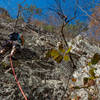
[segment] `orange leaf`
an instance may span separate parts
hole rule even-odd
[[[76,78],[72,78],[72,81],[75,82],[76,82],[77,79]]]

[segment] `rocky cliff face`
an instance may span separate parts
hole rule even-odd
[[[84,86],[84,77],[89,77],[89,71],[91,68],[87,63],[89,62],[92,56],[96,53],[100,53],[100,48],[93,44],[91,45],[86,37],[80,35],[78,36],[74,39],[69,42],[68,41],[69,46],[73,46],[71,51],[74,62],[77,67],[78,68],[73,68],[71,63],[69,60],[68,62],[62,61],[62,63],[58,64],[51,59],[46,59],[44,56],[46,51],[54,46],[56,46],[57,42],[61,41],[61,38],[54,33],[44,32],[43,29],[40,29],[32,24],[30,25],[20,21],[16,27],[16,31],[19,32],[24,35],[25,40],[25,44],[22,48],[20,53],[15,54],[15,57],[18,59],[13,61],[13,63],[16,73],[18,79],[23,89],[23,90],[28,98],[28,100],[78,100],[74,98],[80,98],[80,100],[88,100],[89,96],[97,98],[96,100],[100,100],[99,93],[97,95],[93,95],[95,94],[94,92],[98,89],[99,92],[99,77],[100,73],[99,74],[100,69],[99,64],[94,65],[96,66],[91,66],[97,68],[95,72],[96,76],[98,76],[97,80],[96,78],[95,80],[95,84],[97,85],[91,85],[90,87],[86,88],[82,88],[82,86]],[[9,56],[8,58],[9,50],[7,53],[0,57],[1,62],[0,65],[0,100],[24,100],[23,96],[22,95],[17,86],[13,76],[9,61]],[[2,44],[4,40],[8,38],[7,36],[13,31],[14,22],[12,21],[8,22],[7,20],[1,19],[0,20],[0,44]],[[72,87],[76,86],[81,87],[80,89],[75,89]],[[92,99],[90,100],[94,100],[96,99]]]

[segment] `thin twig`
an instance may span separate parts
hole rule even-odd
[[[94,19],[96,21],[100,21],[99,19],[95,18],[87,13],[80,5],[76,5],[79,7],[77,8],[80,8],[82,12],[83,12],[89,17],[92,19]]]
[[[67,48],[69,47],[64,35],[64,27],[70,22],[68,21],[69,22],[65,24],[63,23],[61,30],[61,35]],[[76,65],[75,65],[70,52],[68,53],[70,54],[68,54],[73,65],[73,68],[76,68]]]
[[[17,16],[16,23],[15,21],[14,31],[15,31],[18,21],[20,13],[20,4],[19,6]]]
[[[27,0],[24,0],[22,3],[18,4],[18,11],[16,20],[14,28],[14,32],[15,31],[18,21],[21,11],[21,5]]]

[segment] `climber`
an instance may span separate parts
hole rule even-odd
[[[0,50],[0,55],[4,54],[5,53],[10,50],[11,50],[10,56],[13,56],[16,51],[20,50],[20,46],[24,44],[24,39],[22,34],[20,37],[19,33],[15,32],[11,33],[8,37],[10,38],[4,42],[6,43],[2,43],[4,44],[0,46],[3,48]]]

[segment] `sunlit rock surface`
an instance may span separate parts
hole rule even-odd
[[[27,24],[23,22],[18,24],[17,28],[16,26],[16,31],[19,32],[24,35],[25,40],[25,44],[20,53],[14,54],[17,59],[17,61],[13,61],[13,63],[17,77],[21,85],[23,90],[28,98],[28,100],[73,100],[78,97],[81,98],[78,100],[89,100],[90,96],[92,98],[97,98],[92,100],[100,100],[100,77],[99,79],[100,73],[100,67],[99,63],[95,65],[92,65],[92,67],[97,68],[97,70],[95,70],[95,75],[99,77],[95,79],[95,85],[91,86],[87,88],[84,88],[84,80],[83,82],[84,77],[90,77],[89,72],[91,68],[91,66],[88,66],[88,64],[95,53],[99,53],[100,55],[100,48],[94,44],[90,44],[87,37],[79,35],[77,37],[70,41],[68,43],[69,46],[73,46],[71,51],[73,60],[77,68],[73,68],[72,64],[69,60],[68,62],[63,61],[59,64],[58,64],[52,59],[47,59],[44,57],[45,53],[48,49],[56,47],[57,43],[61,40],[59,36],[56,36],[56,34],[47,32],[46,34],[43,33],[43,29],[42,31],[38,33],[38,28],[31,25],[27,25]],[[14,78],[11,68],[10,69],[9,57],[6,59],[10,52],[10,51],[5,54],[1,56],[0,57],[0,62],[1,60],[0,67],[0,100],[24,100],[24,98],[19,90]],[[8,22],[7,20],[1,19],[0,20],[0,43],[1,45],[4,41],[4,40],[8,38],[8,34],[10,34],[14,29],[13,30],[14,22],[12,21]],[[72,88],[76,86],[81,87],[80,89],[74,89]],[[72,81],[73,77],[77,81]],[[29,26],[32,28],[33,27],[32,31],[29,27]]]

